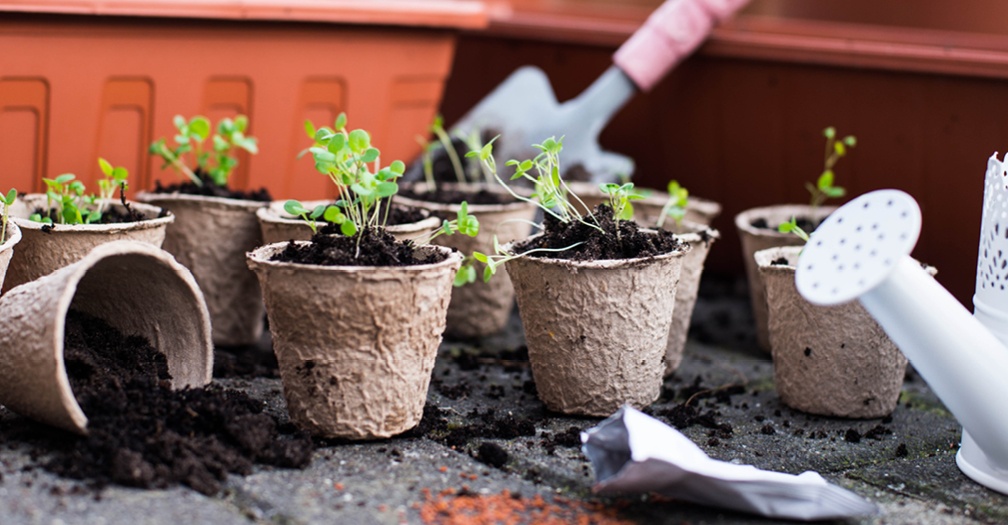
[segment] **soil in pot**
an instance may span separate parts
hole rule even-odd
[[[527,241],[519,243],[514,247],[518,253],[537,248],[559,249],[578,244],[573,248],[559,252],[532,252],[529,256],[559,258],[580,261],[627,259],[653,256],[670,252],[680,248],[682,242],[671,232],[662,229],[652,233],[643,233],[634,221],[621,221],[617,224],[612,217],[612,209],[606,204],[600,204],[594,209],[594,214],[602,231],[578,221],[563,223],[551,215],[547,215],[544,222],[544,234]]]
[[[69,380],[75,396],[89,419],[88,436],[80,437],[70,434],[54,436],[55,454],[45,467],[61,475],[88,480],[98,486],[114,483],[145,488],[163,488],[183,483],[204,494],[216,494],[228,473],[249,474],[254,463],[301,469],[310,462],[314,446],[309,438],[288,432],[288,427],[262,411],[262,405],[240,392],[215,386],[174,391],[170,389],[166,359],[143,338],[125,336],[99,319],[71,311],[66,319],[65,360]]]
[[[130,203],[126,200],[124,195],[120,194],[120,200],[122,207],[113,206],[109,206],[103,211],[100,220],[90,224],[114,224],[138,222],[152,218],[147,216],[133,208]],[[57,229],[61,219],[56,208],[46,209],[36,207],[31,213],[50,218]],[[168,211],[162,208],[156,218],[164,217],[168,215]],[[48,232],[52,230],[53,226],[47,227],[43,226],[43,231]]]
[[[430,252],[425,255],[417,252],[412,242],[400,242],[383,229],[369,228],[363,231],[359,243],[356,237],[348,237],[340,235],[315,234],[309,244],[288,243],[285,249],[272,257],[273,261],[328,266],[385,266],[394,267],[437,263],[444,259],[444,255],[436,252]]]
[[[237,190],[218,185],[198,168],[195,172],[202,182],[202,185],[197,185],[193,182],[188,180],[182,182],[170,184],[166,186],[156,179],[154,193],[175,193],[242,200],[269,202],[273,200],[268,190],[264,188],[253,190]]]

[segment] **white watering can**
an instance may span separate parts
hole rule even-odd
[[[978,284],[975,317],[909,256],[920,234],[921,210],[912,197],[898,190],[879,190],[855,198],[828,217],[811,236],[798,261],[796,283],[799,293],[813,304],[828,306],[858,299],[912,363],[923,378],[964,427],[962,446],[956,460],[961,470],[972,479],[996,491],[1008,494],[1008,412],[1000,405],[1008,396],[1008,271],[1000,266],[1008,259],[1008,188],[1002,164],[993,157],[988,167],[980,255],[980,266],[996,268],[996,272],[978,272]]]

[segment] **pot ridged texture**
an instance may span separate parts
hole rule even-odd
[[[484,265],[474,261],[477,277],[475,282],[453,289],[447,317],[446,337],[467,338],[488,336],[499,332],[506,326],[514,304],[514,289],[507,275],[500,271],[488,283],[482,280]],[[477,217],[480,223],[480,230],[476,238],[458,234],[449,236],[441,235],[434,239],[433,244],[454,248],[465,254],[477,251],[490,254],[494,253],[493,239],[495,234],[500,245],[529,236],[532,226],[525,221],[533,221],[538,208],[533,204],[519,202],[500,205],[469,205],[469,214]],[[427,209],[436,214],[450,218],[456,216],[459,206],[454,204],[444,204],[396,197],[400,202]]]
[[[795,285],[795,264],[800,247],[771,249],[758,253],[759,270],[766,289],[769,318],[769,336],[772,347],[775,384],[781,400],[790,407],[813,414],[851,418],[878,418],[890,414],[897,405],[905,374],[907,360],[878,324],[859,302],[855,301],[838,306],[826,307],[813,305],[800,296]],[[791,262],[791,266],[771,265],[771,261],[783,256]]]
[[[571,414],[606,417],[626,403],[639,408],[651,403],[658,398],[665,368],[664,360],[684,253],[678,251],[653,258],[597,261],[586,263],[521,256],[505,264],[513,282],[538,395],[550,410]]]
[[[665,377],[673,374],[678,368],[682,361],[692,317],[697,298],[704,265],[711,246],[719,236],[718,232],[700,224],[684,221],[679,225],[672,224],[669,229],[677,233],[683,241],[690,245],[690,250],[684,255],[679,282],[676,290],[675,303],[665,355]],[[700,233],[707,231],[706,241]]]
[[[819,222],[838,208],[834,206],[821,206],[815,209],[807,205],[778,205],[746,210],[735,217],[735,223],[740,238],[744,263],[759,347],[766,352],[772,351],[767,324],[767,302],[758,267],[754,259],[754,254],[758,251],[775,247],[804,245],[804,241],[792,233],[781,233],[776,230],[780,223],[789,221],[793,217],[807,217]],[[752,221],[763,218],[771,229],[756,228],[751,225]]]
[[[258,282],[245,263],[245,254],[262,244],[260,227],[255,211],[267,204],[261,202],[188,195],[147,193],[138,195],[138,199],[170,210],[176,217],[175,223],[168,230],[163,247],[192,272],[205,296],[212,323],[214,344],[225,346],[254,344],[259,341],[263,331],[264,308]]]
[[[87,420],[73,396],[63,362],[65,318],[69,310],[77,310],[103,320],[123,333],[143,336],[166,357],[174,388],[205,386],[211,381],[213,351],[209,317],[203,298],[191,274],[164,251],[140,242],[118,241],[99,246],[79,261],[11,290],[0,298],[0,398],[0,403],[20,414],[44,423],[79,433],[85,433]]]
[[[371,439],[395,436],[417,425],[422,417],[432,370],[443,331],[453,279],[463,256],[454,252],[438,264],[409,267],[330,267],[272,262],[267,260],[287,243],[267,245],[249,255],[249,265],[260,279],[290,418],[298,426],[318,436],[351,439]],[[429,247],[447,253],[446,249]]]
[[[286,201],[275,201],[268,206],[257,210],[262,235],[262,245],[293,240],[310,240],[312,233],[310,228],[302,219],[291,219],[282,207]],[[400,241],[411,240],[424,236],[440,226],[441,221],[436,218],[429,217],[420,221],[413,223],[386,226],[387,231]],[[309,210],[320,204],[330,204],[332,200],[304,201],[304,206]]]
[[[167,226],[175,219],[171,216],[158,218],[159,208],[140,203],[130,203],[133,208],[146,216],[148,220],[126,223],[79,225],[55,225],[50,234],[42,230],[42,224],[27,219],[34,207],[46,207],[45,195],[31,194],[19,199],[11,208],[10,220],[21,228],[22,238],[12,256],[4,283],[4,291],[33,280],[80,260],[96,246],[113,241],[126,240],[144,242],[160,248],[165,239]],[[122,209],[121,204],[116,203],[111,206]]]

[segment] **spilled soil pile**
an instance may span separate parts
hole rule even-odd
[[[612,209],[606,204],[599,204],[593,212],[596,221],[586,218],[590,225],[577,221],[566,223],[560,221],[551,215],[547,214],[544,222],[545,232],[540,236],[515,246],[515,250],[519,253],[538,248],[561,249],[574,246],[561,252],[533,252],[529,256],[559,258],[580,261],[625,259],[654,256],[671,252],[680,248],[681,243],[673,233],[663,230],[653,233],[642,232],[634,221],[621,221],[617,224],[612,217]]]
[[[291,434],[271,416],[262,412],[262,405],[240,392],[213,386],[172,392],[166,360],[145,339],[135,336],[125,337],[103,321],[72,311],[67,318],[65,349],[66,368],[75,397],[88,417],[88,437],[72,437],[46,466],[57,474],[92,481],[99,486],[111,483],[147,488],[163,488],[182,483],[204,494],[215,494],[228,473],[249,474],[254,463],[296,468],[309,464],[314,447],[309,438]]]
[[[423,253],[417,251],[411,242],[400,242],[385,230],[368,228],[362,232],[359,244],[357,237],[319,234],[313,236],[311,244],[299,245],[293,242],[289,243],[284,250],[273,256],[273,261],[332,266],[403,266],[431,264],[444,260],[445,255],[434,251]]]

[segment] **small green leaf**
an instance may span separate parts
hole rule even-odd
[[[347,117],[345,112],[341,112],[337,117],[334,125],[334,129],[338,131],[344,129],[347,121]]]
[[[828,139],[832,139],[836,136],[836,131],[834,127],[831,126],[824,129],[823,132],[824,137]]]
[[[289,200],[284,203],[283,209],[290,215],[299,216],[308,212],[308,211],[299,200]]]
[[[112,176],[114,169],[112,165],[104,158],[99,158],[98,161],[101,171],[107,176]]]
[[[209,120],[205,117],[201,116],[197,116],[192,118],[188,124],[189,131],[189,135],[195,135],[200,141],[204,140],[210,136],[210,130],[211,128]]]
[[[378,149],[372,147],[367,149],[364,153],[362,157],[363,162],[368,163],[374,162],[379,157],[380,153]]]
[[[4,203],[9,206],[14,204],[17,196],[17,189],[11,188],[6,195],[4,199]]]
[[[483,276],[483,281],[488,282],[493,276],[495,272],[495,267],[491,265],[487,265],[484,269]]]
[[[334,154],[341,152],[346,144],[346,136],[341,133],[333,134],[329,139],[327,146],[328,151]],[[335,160],[335,157],[332,159]]]
[[[370,145],[370,137],[366,131],[361,129],[355,129],[349,133],[349,138],[348,142],[351,150],[356,153],[363,153]]]
[[[825,170],[820,176],[817,181],[817,186],[820,190],[824,190],[827,188],[832,187],[835,178],[833,170]]]
[[[406,166],[403,162],[399,160],[395,160],[389,165],[389,169],[394,173],[401,176],[405,171]]]
[[[323,217],[327,222],[335,224],[342,224],[346,222],[346,218],[340,209],[336,206],[329,206],[325,208]]]
[[[54,180],[58,184],[65,184],[72,181],[76,178],[74,174],[70,173],[66,173],[57,176]]]
[[[341,225],[341,231],[345,236],[349,237],[353,237],[357,233],[357,229],[355,224],[351,221],[344,221]]]
[[[398,185],[394,182],[388,181],[378,183],[376,189],[376,193],[379,198],[386,198],[395,195],[398,189]]]

